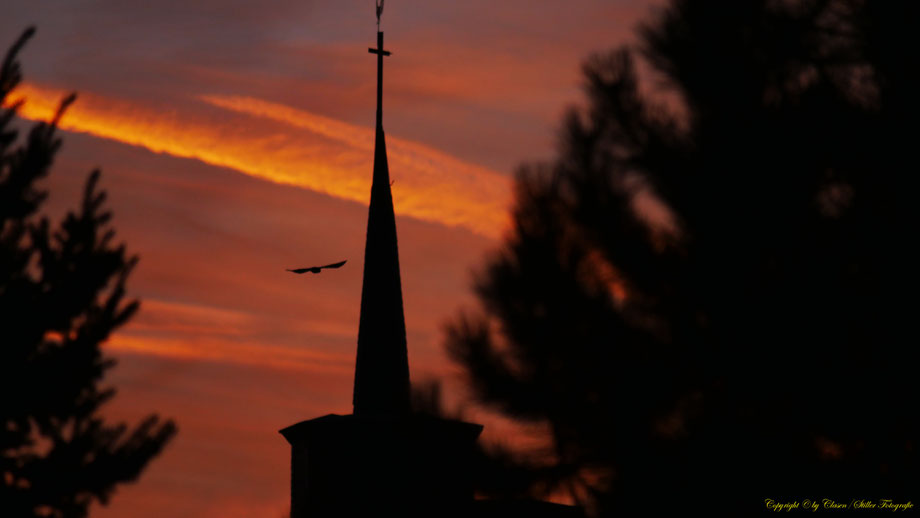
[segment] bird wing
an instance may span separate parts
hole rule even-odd
[[[287,271],[292,272],[298,274],[302,274],[307,272],[308,270],[309,272],[309,268],[302,268],[298,269],[287,269]]]
[[[324,269],[327,268],[338,268],[344,265],[347,261],[348,260],[343,260],[343,261],[319,267]]]

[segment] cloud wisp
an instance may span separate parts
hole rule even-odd
[[[308,189],[338,198],[367,204],[369,196],[373,150],[373,130],[264,100],[235,96],[200,96],[202,110],[219,108],[217,114],[205,114],[143,106],[133,102],[81,94],[79,100],[67,111],[60,124],[62,128],[120,142],[179,157],[195,159],[269,181]],[[511,199],[510,179],[500,173],[468,163],[422,144],[390,136],[388,146],[394,201],[398,214],[452,227],[461,227],[486,237],[497,238],[507,227],[507,208]],[[16,92],[25,102],[19,112],[22,117],[33,120],[50,120],[65,92],[32,84],[22,84]]]

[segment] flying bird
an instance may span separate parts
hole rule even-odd
[[[293,269],[287,269],[287,271],[292,272],[297,274],[301,274],[309,272],[315,274],[319,273],[323,269],[334,269],[339,268],[345,264],[348,260],[344,260],[340,262],[322,266],[317,266],[305,268]]]

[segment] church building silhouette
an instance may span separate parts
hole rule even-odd
[[[291,445],[291,517],[392,516],[475,517],[498,516],[581,516],[575,508],[543,502],[474,500],[474,475],[475,443],[483,428],[478,424],[414,413],[410,409],[410,381],[395,220],[382,119],[382,88],[383,58],[391,54],[383,48],[383,32],[377,31],[377,47],[368,50],[377,55],[377,97],[375,153],[367,229],[352,413],[345,415],[331,414],[297,423],[279,431]]]

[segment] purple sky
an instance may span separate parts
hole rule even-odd
[[[366,214],[365,183],[369,186],[372,161],[362,139],[373,128],[375,60],[365,49],[376,41],[372,2],[192,0],[158,2],[7,0],[0,22],[0,35],[10,44],[29,23],[39,30],[20,56],[33,100],[53,103],[59,91],[76,90],[82,95],[65,121],[64,144],[47,183],[53,215],[75,206],[89,170],[101,166],[119,236],[142,260],[129,282],[129,291],[142,300],[142,312],[105,347],[120,363],[106,379],[120,390],[107,412],[114,418],[135,419],[154,411],[178,421],[179,435],[134,484],[120,488],[109,507],[93,510],[100,517],[281,517],[288,507],[289,450],[277,429],[326,413],[350,413]],[[559,0],[437,2],[417,0],[387,1],[382,24],[389,51],[385,72],[385,128],[394,146],[391,156],[412,379],[443,378],[452,401],[463,400],[458,374],[442,351],[442,327],[463,305],[471,305],[470,280],[485,254],[497,247],[511,174],[519,163],[552,157],[556,127],[567,105],[580,101],[580,64],[587,55],[632,41],[631,30],[652,8],[638,1]],[[526,434],[499,419],[470,410],[487,425],[486,437],[523,442]],[[309,278],[292,276],[283,269],[331,262],[348,258],[345,268]],[[257,113],[226,105],[240,99],[273,109]]]

